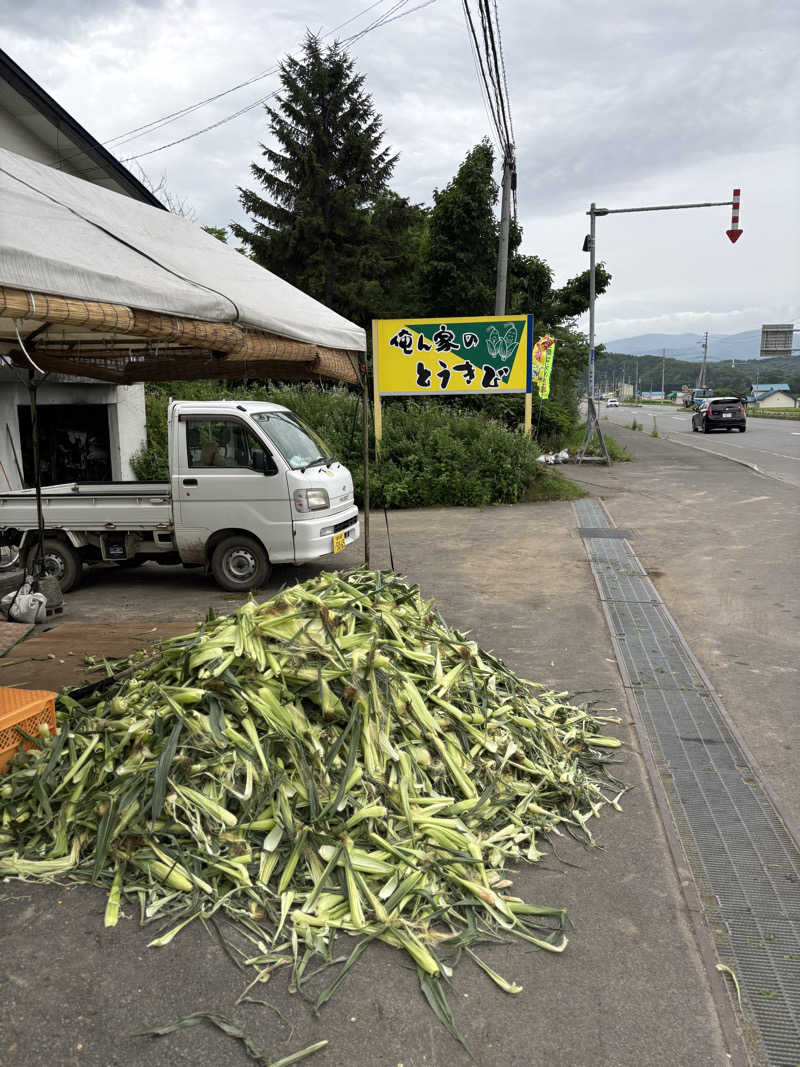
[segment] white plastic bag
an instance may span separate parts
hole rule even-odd
[[[47,598],[41,593],[33,593],[30,581],[26,581],[18,590],[7,594],[0,601],[0,605],[9,620],[27,623],[38,623],[46,620]]]

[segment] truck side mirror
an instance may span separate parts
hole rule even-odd
[[[258,449],[253,449],[251,456],[251,466],[253,470],[258,471],[266,475],[272,475],[277,473],[277,468],[271,455],[269,457],[264,450]]]

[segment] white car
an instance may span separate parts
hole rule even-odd
[[[606,402],[606,407],[620,407],[619,402],[617,398],[611,397]]]

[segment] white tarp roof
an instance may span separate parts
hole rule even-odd
[[[289,338],[327,347],[362,351],[367,345],[364,330],[179,216],[155,208],[0,148],[0,286],[94,301],[106,301],[145,310],[216,322],[238,323]]]

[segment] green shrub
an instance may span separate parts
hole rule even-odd
[[[385,409],[380,457],[371,480],[371,497],[376,504],[391,507],[448,506],[484,506],[497,503],[511,503],[519,500],[541,472],[536,462],[539,450],[535,442],[479,415],[442,410],[433,402],[427,404],[411,403],[401,406],[388,405]]]
[[[502,422],[487,418],[488,401],[481,411],[466,411],[462,405],[432,401],[425,403],[403,400],[384,402],[381,458],[371,466],[370,489],[371,505],[395,508],[433,506],[485,506],[531,498],[546,499],[544,472],[536,460],[539,450],[536,442],[506,428],[514,419],[514,406],[500,397],[497,402],[507,405]],[[142,480],[165,480],[168,476],[166,417],[168,399],[241,399],[269,401],[285,405],[309,423],[353,474],[357,502],[363,501],[362,437],[362,412],[359,395],[342,388],[307,385],[276,387],[233,387],[213,382],[148,385],[147,406],[147,445],[131,460],[135,475]],[[370,428],[371,456],[375,453]],[[521,424],[523,411],[520,397],[519,402]]]

